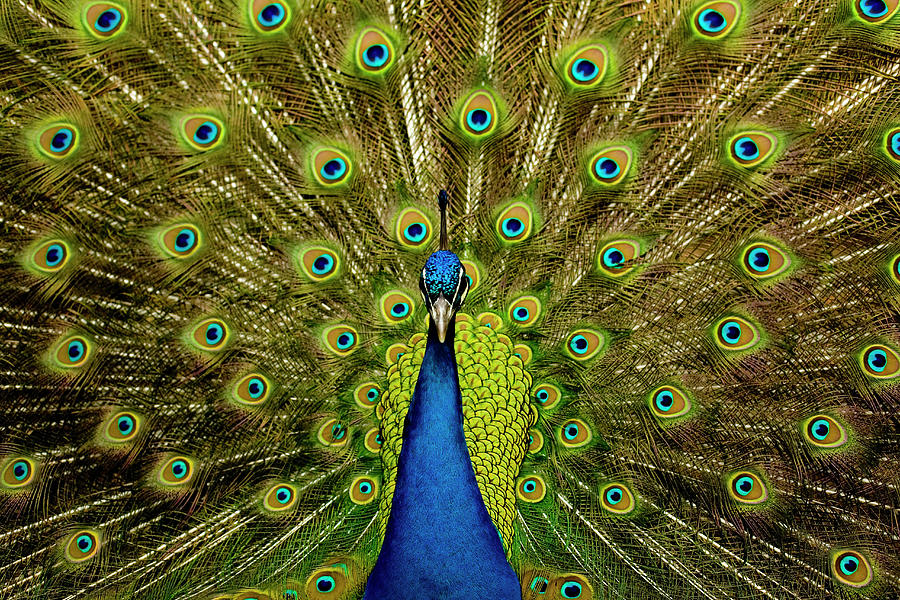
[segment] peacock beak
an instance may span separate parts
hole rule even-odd
[[[454,315],[454,310],[452,305],[443,294],[439,294],[437,298],[430,306],[430,315],[437,331],[439,341],[444,344],[447,332]]]

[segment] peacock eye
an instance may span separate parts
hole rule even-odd
[[[303,248],[298,254],[298,264],[303,275],[310,280],[317,283],[326,281],[334,277],[338,273],[340,265],[340,260],[338,254],[333,250],[319,246]]]
[[[569,356],[578,361],[585,361],[598,355],[604,349],[605,337],[600,331],[591,329],[580,329],[572,332],[567,339],[565,346],[565,350]]]
[[[162,231],[159,236],[159,242],[164,253],[175,258],[187,258],[193,255],[201,246],[201,235],[200,231],[196,226],[186,223],[182,223],[167,228]]]
[[[97,532],[90,530],[83,530],[77,532],[68,538],[65,548],[66,557],[70,562],[77,563],[86,561],[95,556],[99,548],[99,536]]]
[[[6,463],[0,475],[0,487],[11,489],[22,488],[28,485],[34,480],[36,469],[35,464],[31,459],[23,457],[15,457]]]
[[[324,422],[318,429],[317,438],[319,442],[328,447],[342,447],[346,445],[350,437],[349,431],[346,425],[340,421],[332,418]]]
[[[778,146],[778,139],[773,135],[764,131],[745,131],[731,138],[729,145],[730,156],[736,164],[746,168],[756,167],[764,162],[774,154]]]
[[[534,296],[523,296],[514,300],[510,305],[508,309],[508,314],[512,322],[521,327],[529,327],[535,324],[538,320],[541,314],[542,305],[539,299]]]
[[[36,248],[31,256],[31,263],[40,273],[49,274],[55,273],[61,270],[68,262],[70,255],[68,244],[62,240],[56,239],[52,239],[42,243]]]
[[[358,347],[358,334],[356,330],[349,326],[345,325],[335,325],[326,329],[323,336],[325,347],[333,353],[339,356],[346,356],[352,353]]]
[[[193,347],[199,350],[210,352],[218,352],[225,348],[230,338],[230,331],[225,322],[217,318],[208,318],[195,325],[194,329],[189,337],[189,341]]]
[[[89,341],[84,336],[78,335],[73,335],[62,340],[57,346],[53,354],[54,363],[58,366],[67,369],[77,368],[82,366],[87,362],[91,355],[92,351],[92,347]]]
[[[481,138],[491,133],[496,129],[497,121],[497,105],[491,93],[485,90],[480,90],[471,94],[464,103],[461,113],[461,126],[464,132],[475,139]]]
[[[127,14],[123,7],[109,2],[97,2],[86,6],[83,13],[82,23],[86,30],[94,37],[100,39],[110,39],[124,30]]]
[[[803,428],[803,433],[807,442],[814,447],[830,449],[837,448],[845,444],[849,438],[847,431],[837,420],[828,415],[820,414],[807,419]]]
[[[542,477],[535,475],[531,475],[519,479],[517,486],[517,497],[521,500],[528,503],[534,503],[542,501],[546,494],[546,486]]]
[[[592,595],[592,590],[589,583],[582,575],[572,573],[560,576],[554,579],[550,587],[557,592],[550,597],[560,597],[566,600],[575,600],[581,598],[590,598]]]
[[[533,388],[533,396],[540,406],[544,409],[549,409],[556,405],[562,396],[561,390],[555,385],[547,383],[541,383]]]
[[[401,245],[411,249],[423,248],[431,238],[432,234],[432,228],[429,220],[424,213],[414,208],[405,208],[397,217],[395,229],[397,238]]]
[[[873,24],[883,23],[892,17],[897,11],[900,4],[897,0],[855,0],[854,5],[857,16],[864,21]]]
[[[876,344],[865,348],[861,354],[860,358],[864,372],[869,376],[876,379],[890,379],[896,377],[900,374],[900,356],[890,347],[880,344]]]
[[[686,393],[676,387],[669,385],[664,385],[651,392],[649,399],[649,405],[654,415],[662,419],[672,419],[687,414],[691,408],[690,402]]]
[[[888,132],[885,138],[885,147],[889,157],[896,162],[900,162],[900,128],[896,128]],[[897,1],[898,5],[900,5],[900,0]]]
[[[724,37],[733,30],[736,25],[741,12],[741,5],[735,0],[721,0],[719,1],[707,2],[703,4],[695,11],[692,22],[693,31],[702,37],[710,39],[719,39]]]
[[[255,29],[261,33],[272,33],[283,30],[289,22],[291,14],[289,5],[281,0],[252,0],[250,8],[252,23]]]
[[[297,504],[297,491],[294,486],[287,484],[276,484],[268,489],[263,499],[263,504],[265,509],[271,512],[283,512],[291,509]]]
[[[360,407],[369,409],[378,404],[381,395],[381,391],[378,385],[373,382],[366,382],[356,387],[354,394],[355,401]]]
[[[352,163],[349,156],[336,148],[322,148],[312,153],[310,168],[314,177],[319,184],[326,187],[331,187],[347,183],[352,172]]]
[[[383,295],[380,302],[381,313],[384,320],[391,324],[397,324],[405,322],[411,316],[415,306],[413,299],[405,293],[399,290],[392,290]]]
[[[831,566],[833,576],[841,583],[850,587],[859,588],[865,587],[871,583],[874,576],[874,572],[870,563],[861,553],[855,550],[848,549],[846,550],[840,550],[832,553],[833,560]]]
[[[52,159],[60,159],[69,156],[77,148],[79,139],[78,130],[75,126],[69,123],[58,123],[50,126],[43,129],[38,138],[37,149],[45,156]]]
[[[559,434],[559,438],[564,447],[572,449],[582,447],[586,445],[592,440],[592,434],[590,428],[584,420],[572,418],[568,420],[560,427]]]
[[[350,487],[350,496],[351,500],[354,504],[363,505],[369,504],[376,499],[378,490],[378,481],[372,477],[362,476],[354,479]]]
[[[608,51],[603,45],[589,45],[575,52],[567,62],[565,72],[565,80],[576,89],[585,89],[594,87],[601,82],[606,72],[608,61]]]
[[[225,125],[217,118],[210,115],[190,115],[181,120],[180,131],[183,139],[191,149],[198,151],[208,151],[220,145],[224,140]]]
[[[760,477],[754,473],[747,471],[739,471],[728,476],[728,489],[729,493],[733,499],[742,504],[753,505],[764,503],[768,498],[768,490]]]
[[[633,154],[631,149],[626,146],[614,146],[603,149],[592,156],[590,163],[590,174],[594,182],[604,186],[611,186],[617,184],[623,180],[630,170]]]
[[[715,340],[719,347],[729,351],[746,350],[756,346],[760,340],[759,330],[755,326],[745,319],[736,316],[732,316],[720,320],[715,327]]]
[[[116,443],[126,442],[135,438],[139,431],[140,422],[138,416],[132,412],[128,411],[122,411],[113,414],[108,420],[103,430],[104,436],[108,441]]]
[[[394,46],[383,32],[375,28],[366,28],[359,34],[356,49],[356,62],[363,74],[374,75],[383,74],[394,62]]]
[[[242,404],[253,405],[257,405],[261,404],[267,400],[270,392],[271,384],[268,378],[260,373],[250,373],[238,380],[233,389],[232,396],[234,400]]]
[[[383,440],[378,428],[374,427],[367,432],[364,442],[365,448],[370,452],[374,454],[380,453]]]

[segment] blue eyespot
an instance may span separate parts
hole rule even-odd
[[[490,113],[486,110],[479,108],[468,112],[466,116],[466,121],[469,128],[476,132],[480,132],[485,130],[490,126],[492,118]]]
[[[571,599],[575,599],[580,597],[582,593],[582,587],[580,583],[574,582],[566,582],[562,587],[561,591],[563,598]]]
[[[404,231],[404,237],[411,242],[416,243],[420,242],[427,236],[427,227],[422,223],[416,222],[407,226]]]
[[[405,302],[397,302],[392,306],[391,310],[391,314],[399,319],[408,315],[410,311],[410,305]]]
[[[670,410],[674,403],[673,393],[667,390],[663,390],[656,394],[655,402],[656,407],[662,412],[666,412]]]
[[[99,31],[105,33],[112,31],[122,22],[122,13],[118,9],[112,8],[108,8],[99,15],[94,24],[94,27]]]
[[[359,483],[358,488],[360,492],[365,495],[369,494],[372,490],[372,485],[367,481],[363,481]]]
[[[94,543],[91,536],[85,535],[80,535],[76,540],[76,545],[80,551],[84,553],[88,553],[92,548]]]
[[[337,346],[339,350],[346,350],[354,344],[355,338],[353,334],[349,332],[344,332],[338,336],[337,341]]]
[[[207,326],[205,334],[206,341],[211,345],[215,345],[223,339],[224,335],[224,331],[222,326],[216,323],[212,323]]]
[[[526,493],[530,493],[534,492],[537,488],[536,482],[533,480],[529,480],[524,483],[523,488],[523,489]]]
[[[316,588],[319,592],[323,593],[327,593],[332,591],[336,586],[335,581],[333,577],[326,575],[324,575],[319,577],[316,581]]]
[[[741,336],[741,327],[739,323],[735,321],[727,321],[722,327],[722,335],[724,340],[728,343],[734,344],[738,342]]]
[[[259,13],[257,18],[259,23],[264,27],[269,28],[278,26],[286,17],[286,12],[283,6],[277,3],[271,3],[264,7]]]
[[[859,566],[859,560],[852,556],[847,556],[841,560],[840,565],[841,571],[846,575],[851,575],[856,572]]]
[[[574,336],[573,336],[569,343],[569,347],[575,354],[582,355],[586,353],[588,349],[589,344],[587,340],[584,335],[579,334]]]
[[[760,154],[758,145],[750,137],[739,137],[734,143],[734,150],[737,157],[742,160],[749,161],[756,159]]]
[[[594,170],[596,175],[601,179],[607,180],[616,178],[621,173],[621,169],[618,163],[614,160],[606,156],[595,162]]]
[[[586,82],[592,80],[598,74],[598,66],[592,61],[581,58],[573,62],[571,69],[571,74],[574,79],[581,82]]]
[[[708,33],[716,33],[722,31],[728,24],[725,16],[719,11],[712,9],[704,9],[699,16],[699,23],[701,28]]]
[[[621,489],[617,487],[611,487],[606,491],[605,496],[607,503],[611,505],[615,505],[619,503],[623,498],[623,494]]]
[[[501,224],[503,234],[509,237],[514,237],[520,234],[524,229],[524,225],[520,219],[513,217],[503,220],[502,225]]]
[[[196,235],[190,228],[185,228],[179,231],[175,239],[175,249],[180,252],[186,252],[192,249],[196,242]]]
[[[876,348],[868,352],[866,358],[867,363],[870,369],[875,372],[880,373],[884,371],[887,364],[887,355],[884,350]]]
[[[13,474],[14,478],[18,481],[22,481],[28,476],[29,472],[29,466],[27,462],[23,461],[19,461],[13,464]]]
[[[133,418],[127,415],[122,415],[117,420],[117,425],[119,432],[123,435],[127,435],[131,433],[134,429],[135,422]]]
[[[764,248],[760,247],[753,250],[749,253],[749,266],[755,271],[760,272],[764,272],[769,268],[770,258],[769,252]]]
[[[69,343],[67,349],[67,355],[70,361],[74,363],[77,362],[83,358],[85,353],[85,348],[84,343],[78,340],[74,340]]]
[[[54,135],[50,143],[51,146],[54,152],[61,153],[69,149],[74,140],[74,131],[67,127],[61,127]]]
[[[573,440],[577,438],[579,433],[579,427],[576,423],[572,423],[565,427],[564,432],[564,436],[569,440]]]
[[[252,399],[258,399],[264,394],[266,387],[265,383],[259,378],[255,377],[252,377],[247,384],[247,391],[249,395]]]
[[[624,266],[624,255],[620,250],[614,247],[609,247],[603,254],[603,262],[606,267],[610,268],[619,269]]]
[[[520,322],[524,322],[528,320],[530,316],[530,311],[525,307],[519,307],[513,312],[513,316],[515,320]]]
[[[387,46],[383,44],[373,44],[366,49],[363,53],[363,60],[366,65],[373,68],[377,68],[382,66],[389,60],[389,52]]]
[[[900,131],[899,131],[892,134],[890,140],[890,144],[892,153],[896,156],[900,157]]]
[[[290,488],[282,486],[278,488],[275,495],[277,501],[281,504],[286,504],[290,501],[292,497],[292,493]]]
[[[341,423],[337,423],[332,426],[331,431],[332,439],[336,441],[341,440],[346,434],[346,429]]]
[[[374,402],[379,396],[379,391],[375,388],[373,387],[369,389],[367,393],[367,397],[369,400]]]
[[[171,471],[176,479],[180,479],[184,477],[187,473],[188,469],[187,465],[185,461],[180,459],[173,462],[171,466]]]
[[[65,251],[61,244],[52,244],[46,248],[45,261],[47,267],[55,267],[61,263],[65,256]]]
[[[753,479],[748,476],[743,476],[738,478],[735,484],[734,488],[737,493],[742,496],[746,496],[752,491],[754,484]]]
[[[193,139],[197,144],[206,144],[214,140],[218,136],[219,128],[214,122],[207,120],[200,124],[194,132]]]
[[[546,402],[549,398],[549,392],[545,389],[541,389],[535,395],[537,400],[542,404]]]
[[[876,18],[884,16],[889,10],[887,3],[882,0],[860,0],[858,4],[864,15],[871,18]]]
[[[827,438],[830,429],[830,425],[826,419],[817,419],[811,424],[810,430],[813,437],[821,441]]]
[[[347,169],[346,161],[340,158],[332,158],[323,165],[320,171],[321,176],[326,180],[331,181],[341,178],[345,173]]]
[[[323,253],[314,259],[312,266],[313,273],[317,275],[323,275],[328,273],[334,268],[334,260],[332,256],[326,253]]]

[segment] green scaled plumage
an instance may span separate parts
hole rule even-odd
[[[776,1],[772,0],[420,3],[142,0],[89,1],[9,0],[0,14],[0,598],[359,598],[376,560],[390,503],[405,409],[418,366],[428,318],[415,286],[428,254],[439,247],[438,191],[450,190],[450,242],[470,276],[461,366],[466,438],[477,479],[525,598],[743,599],[892,598],[900,587],[900,108],[900,19],[897,0]]]

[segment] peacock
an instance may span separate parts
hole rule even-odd
[[[395,599],[900,599],[900,58],[899,0],[382,0],[1,0],[0,22],[0,597],[29,599],[372,600]]]

